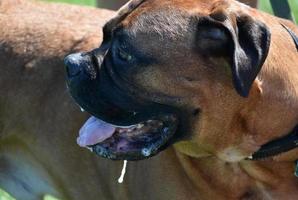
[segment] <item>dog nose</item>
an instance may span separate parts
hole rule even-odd
[[[69,77],[73,77],[79,75],[81,71],[82,67],[81,66],[83,60],[84,60],[82,55],[81,53],[77,53],[75,54],[71,54],[66,57],[65,56],[64,63],[66,67],[67,76]]]

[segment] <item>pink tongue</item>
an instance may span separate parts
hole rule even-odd
[[[114,127],[109,124],[98,119],[94,117],[90,117],[79,131],[79,137],[77,138],[77,142],[79,146],[84,147],[91,146],[89,145],[94,145],[103,141],[112,136],[115,131],[115,127]]]

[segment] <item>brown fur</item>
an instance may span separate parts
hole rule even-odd
[[[206,158],[196,159],[180,155],[181,162],[190,178],[202,193],[207,194],[205,199],[220,198],[235,199],[239,198],[260,199],[268,198],[279,199],[295,199],[298,185],[297,178],[293,176],[294,166],[294,161],[298,158],[296,150],[264,162],[254,162],[246,161],[242,159],[253,153],[263,144],[278,137],[286,135],[297,123],[297,68],[298,57],[295,45],[287,32],[281,27],[280,23],[284,23],[298,34],[298,27],[288,22],[239,4],[233,1],[194,1],[175,1],[172,5],[189,13],[199,13],[205,15],[212,13],[214,9],[225,9],[228,14],[236,13],[236,15],[247,14],[264,23],[270,28],[272,39],[270,51],[263,68],[253,86],[250,95],[247,99],[242,98],[235,92],[230,79],[223,80],[222,77],[225,72],[220,70],[214,71],[205,70],[211,66],[202,67],[207,64],[198,59],[193,67],[186,66],[180,71],[175,73],[193,80],[192,82],[181,84],[175,75],[163,74],[163,79],[151,77],[156,75],[160,77],[159,72],[149,72],[151,80],[146,80],[147,74],[138,79],[144,82],[157,79],[162,82],[148,84],[155,90],[162,91],[169,95],[183,98],[179,100],[179,104],[187,105],[194,108],[199,107],[204,111],[196,122],[192,122],[195,124],[192,130],[192,140],[190,144],[191,150],[187,148],[187,141],[182,145],[177,143],[176,147],[187,154],[196,157],[201,157],[195,152],[209,152],[217,158]],[[139,13],[135,12],[132,17],[125,20],[133,22],[142,11],[153,10],[162,6],[160,2],[153,1],[143,6]],[[225,61],[219,60],[213,64],[220,65]],[[174,82],[179,82],[175,87],[167,83]],[[290,161],[280,163],[276,160]],[[167,5],[167,1],[162,1]]]
[[[291,38],[279,23],[284,23],[298,34],[298,29],[290,23],[233,2],[228,3],[230,12],[238,13],[244,12],[266,23],[272,33],[272,42],[268,58],[252,89],[248,99],[244,99],[237,95],[232,86],[229,77],[223,77],[220,72],[201,70],[190,65],[179,72],[189,78],[206,77],[203,82],[185,82],[184,87],[176,86],[174,91],[165,81],[169,79],[180,81],[169,71],[157,73],[148,70],[147,74],[159,81],[157,85],[150,85],[152,90],[165,91],[169,94],[179,93],[191,99],[183,104],[208,108],[200,117],[200,121],[193,120],[192,139],[179,143],[157,156],[146,161],[128,162],[128,169],[124,184],[120,185],[116,182],[121,169],[121,162],[115,162],[99,158],[85,150],[79,148],[75,143],[76,134],[85,117],[73,103],[66,91],[62,61],[64,55],[74,51],[89,50],[98,46],[101,39],[100,28],[113,13],[108,11],[54,4],[34,3],[22,0],[1,0],[0,5],[0,56],[0,132],[1,136],[0,157],[0,186],[19,199],[25,200],[40,199],[42,195],[49,193],[64,199],[78,200],[85,199],[175,199],[179,200],[190,199],[295,199],[297,195],[298,182],[294,175],[294,162],[297,158],[297,150],[266,161],[245,161],[244,158],[259,148],[261,144],[288,133],[297,123],[297,72],[296,67],[298,61],[297,52]],[[211,13],[210,1],[197,1],[192,0],[182,1],[175,0],[175,5],[180,9],[195,13],[199,11],[205,14]],[[160,1],[152,1],[143,5],[142,10],[152,10],[156,7],[160,7]],[[127,18],[126,24],[132,23],[140,13],[136,11]],[[216,79],[222,79],[225,84],[221,85],[214,84]],[[161,74],[166,78],[162,79],[158,78]],[[214,64],[223,62],[216,60]]]

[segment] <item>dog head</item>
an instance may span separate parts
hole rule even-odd
[[[241,12],[234,12],[234,5],[243,6],[233,1],[205,0],[198,1],[190,0],[185,1],[171,0],[150,0],[130,2],[121,9],[118,15],[103,27],[104,38],[100,47],[90,52],[70,55],[65,60],[67,68],[67,81],[70,93],[79,105],[95,117],[90,119],[81,130],[83,138],[100,137],[82,145],[91,146],[97,154],[112,159],[138,160],[153,156],[175,142],[182,140],[191,140],[211,151],[226,148],[232,143],[237,143],[236,136],[230,132],[237,128],[244,131],[245,127],[241,121],[241,111],[259,91],[254,85],[255,80],[267,56],[270,43],[270,33],[266,25]]]

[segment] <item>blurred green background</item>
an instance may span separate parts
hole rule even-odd
[[[96,6],[97,2],[96,4],[96,0],[44,0],[42,1],[57,2],[63,2],[68,3],[81,5]],[[110,0],[106,0],[108,1]]]
[[[92,6],[97,6],[97,3],[96,0],[44,0],[42,1],[57,2],[61,2],[74,4]],[[273,13],[272,8],[270,2],[270,0],[259,0],[259,7],[260,9],[272,14]],[[298,21],[298,1],[296,0],[288,0],[289,3],[292,11],[292,13],[296,20],[297,23]],[[98,2],[106,2],[108,3],[106,4],[110,4],[111,0],[102,0]],[[98,5],[100,7],[103,5]],[[282,1],[284,0],[280,0]],[[106,3],[102,3],[104,4]],[[123,3],[123,0],[122,1]]]
[[[55,2],[61,2],[75,4],[81,5],[92,6],[94,7],[98,5],[97,4],[96,0],[44,0],[42,1]],[[259,9],[272,14],[273,13],[272,8],[270,2],[270,0],[259,0]],[[292,13],[296,20],[297,23],[298,21],[298,1],[296,0],[289,0],[290,8],[291,6]],[[16,200],[13,198],[8,194],[4,191],[0,189],[0,200]],[[57,199],[48,195],[47,194],[44,198],[44,200],[57,200]],[[105,1],[110,3],[109,0],[105,0]],[[99,5],[99,7],[103,6],[104,5]]]

